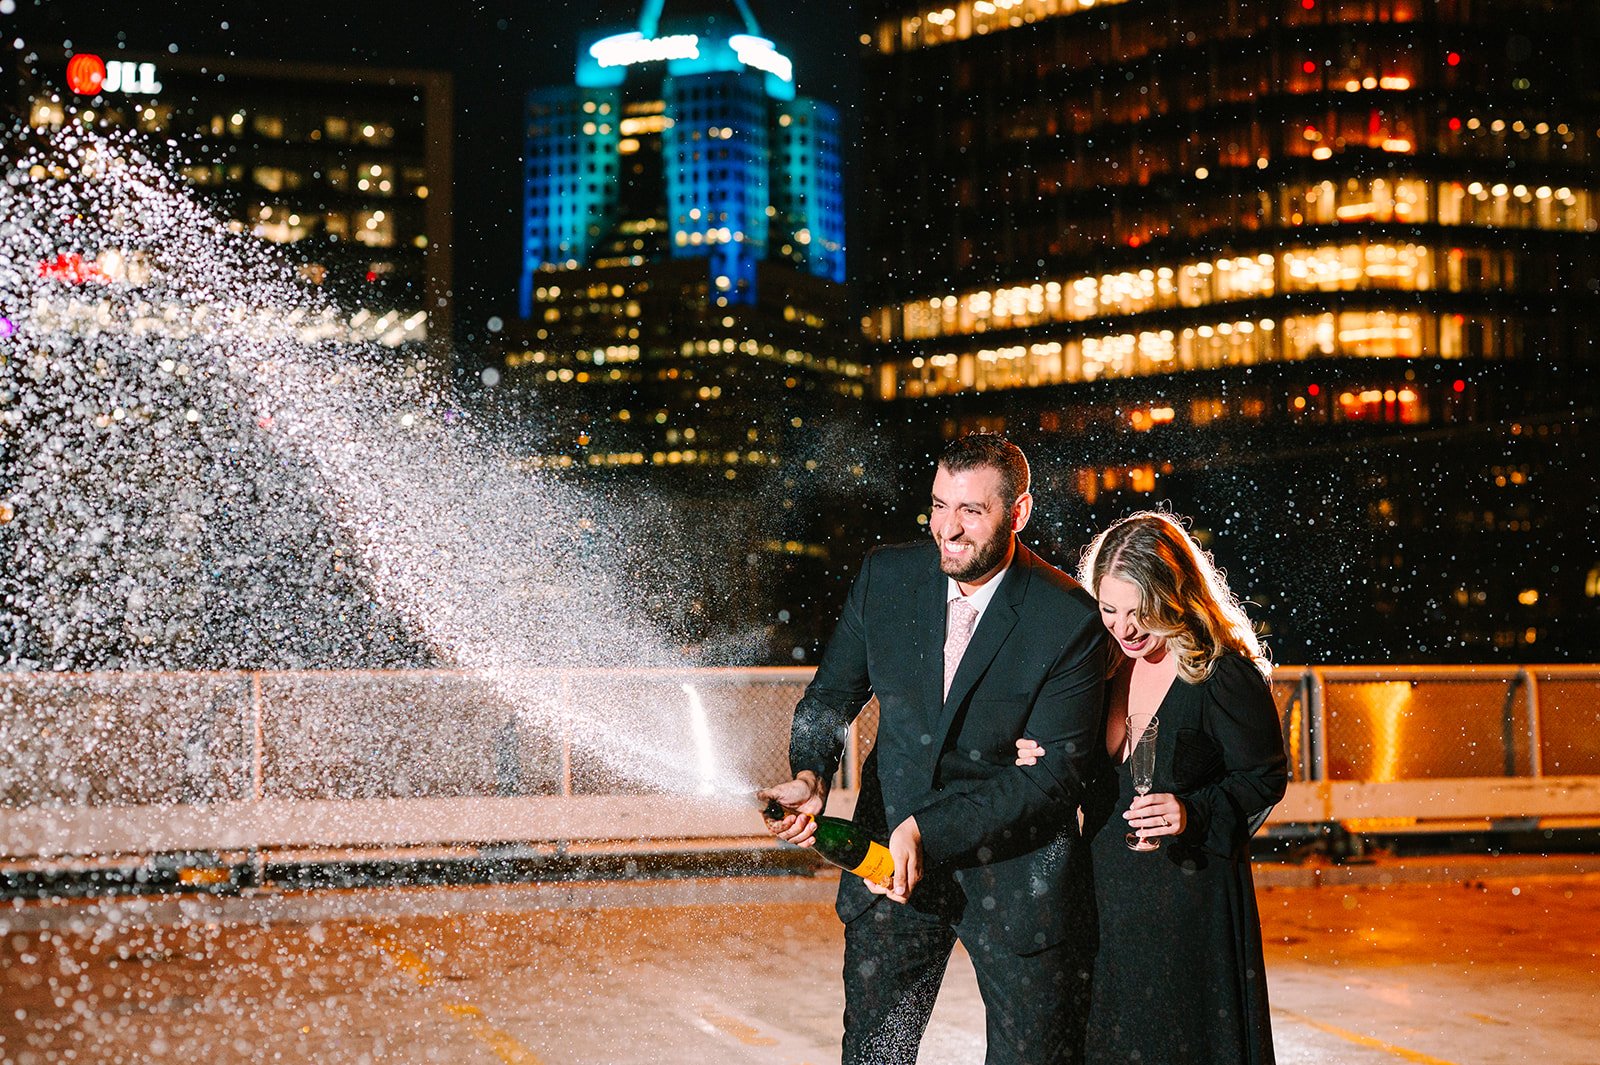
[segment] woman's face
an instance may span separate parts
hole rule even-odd
[[[1126,656],[1135,659],[1159,657],[1165,646],[1165,641],[1143,629],[1139,621],[1140,595],[1137,585],[1118,577],[1107,575],[1101,579],[1098,590],[1098,600],[1103,622]]]

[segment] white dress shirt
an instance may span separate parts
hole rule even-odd
[[[961,592],[958,582],[953,578],[947,578],[946,632],[949,626],[949,604],[958,599],[964,599],[978,613],[974,623],[974,633],[981,620],[982,616],[1008,571],[1011,562],[969,595],[965,595]]]

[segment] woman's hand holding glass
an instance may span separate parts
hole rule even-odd
[[[1187,825],[1186,807],[1176,795],[1169,793],[1152,793],[1141,796],[1136,795],[1124,817],[1141,838],[1180,835]]]

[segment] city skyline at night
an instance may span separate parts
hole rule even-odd
[[[1513,1061],[1593,1062],[1600,1025],[1600,491],[1600,0],[394,0],[0,1],[0,604],[0,1063],[508,1062],[607,1065],[899,1062],[1155,1065]]]
[[[95,51],[113,62],[126,52],[150,59],[209,56],[224,60],[325,65],[349,72],[366,66],[447,73],[453,84],[452,319],[464,373],[475,374],[492,334],[486,323],[515,315],[522,248],[521,231],[525,96],[534,86],[571,84],[575,43],[581,35],[638,18],[637,0],[607,0],[585,5],[505,5],[446,10],[422,0],[395,0],[379,19],[364,5],[337,2],[317,5],[224,5],[202,17],[168,4],[128,3],[111,12],[96,0],[18,0],[13,13],[0,12],[0,34],[26,43],[18,58],[72,49]],[[803,70],[807,93],[843,109],[848,134],[856,93],[854,8],[840,0],[764,0],[753,7],[764,27],[787,41],[792,59]]]
[[[1591,26],[1560,18],[1573,4],[1526,12],[1441,0],[1299,0],[1228,5],[1035,1],[855,4],[856,23],[769,4],[670,2],[553,11],[535,28],[516,11],[481,11],[431,38],[416,25],[371,28],[339,12],[252,14],[185,28],[153,17],[95,48],[110,62],[175,69],[236,50],[238,65],[446,66],[456,71],[454,181],[425,210],[453,214],[453,240],[396,223],[397,256],[419,234],[452,263],[458,380],[505,411],[530,398],[516,460],[533,470],[596,471],[718,491],[731,506],[767,484],[786,527],[760,541],[844,575],[872,542],[918,535],[925,458],[953,433],[1001,428],[1034,453],[1044,507],[1031,535],[1063,564],[1097,525],[1135,508],[1164,504],[1191,514],[1255,599],[1287,658],[1372,657],[1399,642],[1411,657],[1572,656],[1600,626],[1600,558],[1591,493],[1599,138]],[[93,42],[87,5],[24,9],[35,60],[52,70]],[[898,500],[880,516],[823,490],[830,476],[859,485],[874,454]],[[264,236],[293,233],[315,215],[300,190],[248,203]],[[709,82],[691,122],[669,124],[672,63]],[[832,189],[859,219],[846,244]],[[838,129],[837,167],[816,142],[825,126]],[[1312,595],[1296,594],[1294,572],[1309,557]],[[547,151],[553,167],[531,178],[525,163]],[[223,112],[222,148],[242,146]]]
[[[650,0],[630,19],[575,36],[572,84],[533,89],[527,96],[523,256],[519,317],[503,325],[487,375],[491,406],[526,427],[515,443],[518,462],[536,471],[646,485],[659,501],[720,529],[703,540],[706,582],[723,587],[694,599],[708,606],[688,626],[703,634],[804,625],[805,636],[773,635],[771,656],[793,660],[812,654],[822,625],[811,599],[834,563],[834,544],[855,550],[840,510],[850,491],[829,465],[825,444],[859,421],[866,387],[846,281],[845,207],[838,108],[806,94],[808,70],[742,1]]]

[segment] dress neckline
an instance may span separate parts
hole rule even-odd
[[[1124,690],[1123,723],[1123,741],[1121,755],[1118,759],[1118,765],[1126,765],[1131,757],[1133,749],[1151,720],[1159,719],[1160,713],[1181,679],[1175,670],[1160,698],[1149,715],[1144,717],[1144,723],[1140,728],[1138,737],[1134,737],[1129,726],[1132,720],[1130,692],[1133,672],[1136,662],[1132,659],[1128,659],[1126,665],[1119,668],[1116,675],[1121,677]]]

